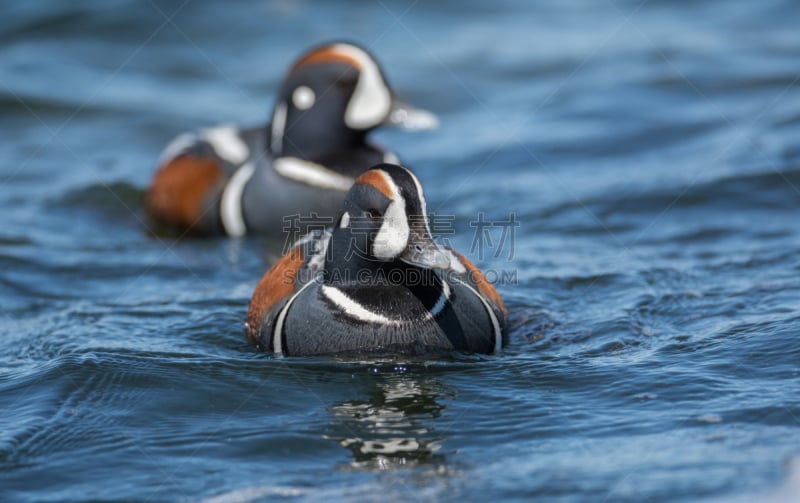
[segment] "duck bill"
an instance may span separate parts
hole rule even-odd
[[[393,100],[390,112],[384,124],[409,130],[428,130],[437,129],[439,125],[439,121],[436,115],[429,111],[414,107],[395,98]]]
[[[451,262],[449,253],[436,244],[430,236],[425,236],[412,232],[410,241],[407,248],[399,258],[406,263],[419,267],[429,269],[446,269],[450,268]]]

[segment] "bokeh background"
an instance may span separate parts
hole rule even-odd
[[[0,30],[0,501],[336,500],[796,501],[800,484],[800,4],[792,0],[680,2],[676,0],[392,1],[31,0],[4,5]],[[500,356],[348,363],[334,359],[280,358],[256,352],[244,339],[243,322],[252,289],[275,256],[260,238],[203,240],[152,236],[141,201],[162,146],[181,131],[225,123],[256,125],[269,115],[274,94],[290,62],[312,44],[340,38],[356,41],[374,52],[398,94],[439,114],[442,126],[436,133],[377,132],[373,138],[397,151],[425,185],[430,209],[457,219],[451,243],[506,280],[497,285],[513,316],[508,346]],[[497,225],[476,248],[473,222],[481,212],[489,222],[519,221],[514,234],[503,238]]]

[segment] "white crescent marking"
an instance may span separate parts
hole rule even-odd
[[[275,324],[273,331],[273,349],[275,353],[283,354],[282,341],[282,334],[285,321],[288,311],[295,299],[307,288],[317,282],[313,280],[310,280],[299,290],[292,296],[280,312]]]
[[[285,103],[280,103],[276,108],[273,117],[271,127],[271,140],[270,149],[273,153],[278,154],[282,151],[282,143],[287,113],[287,107]]]
[[[444,308],[450,296],[450,287],[446,282],[442,282],[443,289],[442,294],[439,298],[436,303],[431,309],[429,313],[432,319],[439,314]]]
[[[245,186],[254,174],[255,168],[253,162],[248,162],[239,168],[230,179],[222,194],[220,204],[220,215],[225,232],[230,236],[237,237],[243,236],[246,232],[246,226],[244,220],[242,209],[242,194]]]
[[[405,200],[401,194],[399,189],[389,174],[382,170],[377,170],[384,178],[392,193],[392,199],[384,214],[382,224],[372,243],[372,253],[374,257],[384,260],[396,259],[407,247],[410,231],[408,223],[408,217],[405,211]]]
[[[343,44],[337,44],[333,46],[335,51],[355,59],[359,63],[360,69],[359,77],[356,87],[345,112],[345,123],[353,129],[367,129],[377,126],[388,116],[391,106],[391,94],[384,81],[377,64],[367,53],[356,47]]]

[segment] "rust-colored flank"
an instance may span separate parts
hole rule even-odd
[[[201,214],[203,201],[214,189],[222,185],[224,176],[222,169],[216,160],[208,158],[199,158],[184,154],[173,159],[159,169],[154,176],[152,183],[146,194],[145,203],[148,211],[156,220],[169,225],[188,229],[197,223]]]
[[[452,250],[461,261],[466,268],[470,277],[474,279],[480,293],[492,304],[501,310],[506,318],[508,317],[508,311],[502,299],[494,286],[486,277],[467,257],[456,251]]]
[[[293,248],[276,262],[264,275],[259,282],[254,292],[249,308],[247,320],[247,334],[253,343],[257,342],[263,319],[280,301],[288,297],[294,293],[296,277],[304,261],[304,255],[301,248]]]

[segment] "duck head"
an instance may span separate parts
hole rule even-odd
[[[451,264],[451,254],[442,248],[433,240],[427,218],[427,208],[421,185],[416,176],[407,169],[393,164],[380,164],[362,174],[346,194],[341,212],[333,230],[326,260],[326,273],[334,269],[351,271],[358,268],[373,268],[398,261],[424,269],[449,269]]]
[[[352,43],[336,42],[319,46],[302,55],[293,65],[281,86],[273,113],[269,141],[271,153],[276,156],[311,158],[320,153],[363,143],[368,132],[382,125],[389,125],[413,129],[431,129],[438,126],[438,119],[430,112],[412,107],[397,99],[390,87],[378,63],[368,51]]]

